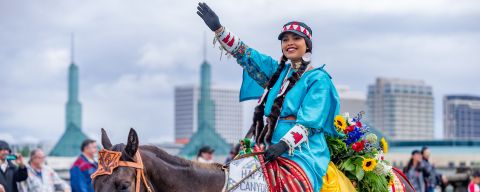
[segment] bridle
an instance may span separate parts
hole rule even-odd
[[[99,151],[98,164],[98,169],[91,175],[92,181],[96,177],[102,175],[111,175],[114,169],[118,167],[128,167],[135,168],[136,172],[136,182],[135,191],[140,192],[140,182],[142,181],[146,188],[148,192],[152,192],[152,190],[146,179],[144,171],[144,167],[139,150],[135,154],[135,162],[125,161],[121,161],[120,159],[122,152],[106,150],[107,149],[103,149]]]

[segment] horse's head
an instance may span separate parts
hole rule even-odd
[[[99,153],[99,165],[97,171],[92,175],[93,181],[93,187],[96,192],[110,192],[114,191],[119,192],[162,191],[197,191],[202,192],[217,191],[221,191],[225,183],[225,174],[220,164],[209,164],[197,163],[171,155],[156,146],[148,145],[139,146],[139,140],[136,132],[132,129],[130,130],[127,144],[120,144],[112,145],[104,129],[102,129],[102,141],[103,149]]]
[[[136,156],[139,145],[138,137],[136,131],[132,128],[129,133],[128,137],[128,141],[126,145],[122,143],[120,144],[112,145],[104,129],[101,130],[102,134],[102,143],[104,150],[101,151],[99,155],[99,170],[94,174],[93,185],[96,192],[109,192],[113,191],[126,192],[131,192],[135,191],[136,187],[137,173],[138,175],[137,169],[124,165],[130,163],[134,164],[137,158]],[[141,190],[144,191],[143,184]]]

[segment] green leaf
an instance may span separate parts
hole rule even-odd
[[[331,159],[334,163],[338,163],[341,160],[345,159],[344,156],[346,154],[347,150],[346,144],[344,143],[342,138],[334,137],[330,136],[326,136],[326,139],[329,150],[331,154]]]
[[[349,172],[345,172],[346,177],[350,179],[351,180],[356,180],[356,177],[353,173]]]
[[[353,164],[347,164],[349,165],[345,167],[345,170],[348,171],[354,171],[355,169],[355,165]]]
[[[346,164],[350,162],[350,159],[347,159],[341,163],[340,166],[341,169],[344,169]]]
[[[363,163],[363,158],[357,158],[359,157],[355,158],[354,162],[356,165],[360,165],[360,167]]]
[[[363,170],[362,166],[356,166],[356,172],[355,170],[356,179],[357,177],[358,181],[361,181],[363,178],[365,174],[364,170]]]
[[[349,159],[346,161],[345,161],[343,165],[344,169],[344,170],[349,171],[354,171],[355,169],[355,164],[353,164],[353,160],[351,158]]]
[[[379,175],[372,172],[366,172],[362,181],[360,181],[358,186],[359,190],[358,189],[359,192],[370,191],[379,191],[383,192],[384,191],[388,191],[388,182],[385,177]]]

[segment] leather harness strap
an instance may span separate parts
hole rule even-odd
[[[91,175],[92,179],[100,175],[111,175],[114,169],[118,167],[130,167],[136,169],[136,182],[135,191],[140,192],[140,182],[144,182],[143,183],[148,192],[153,192],[147,180],[145,175],[143,162],[139,151],[136,152],[135,157],[135,162],[121,161],[120,158],[122,153],[117,151],[112,151],[103,149],[99,151],[99,155],[98,159],[99,165],[97,171]]]
[[[280,117],[280,120],[297,120],[296,116],[288,116],[286,117]]]

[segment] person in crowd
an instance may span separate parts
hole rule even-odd
[[[8,143],[0,139],[0,184],[1,186],[0,191],[2,190],[6,192],[18,192],[17,182],[25,181],[28,177],[27,169],[23,161],[23,155],[19,154],[12,155],[10,147]],[[15,164],[7,158],[8,156],[13,157]]]
[[[3,185],[0,184],[0,192],[5,192],[5,190],[3,186]]]
[[[431,151],[430,150],[427,146],[423,146],[425,147],[422,147],[421,152],[423,159],[423,163],[425,166],[425,173],[424,177],[425,180],[426,192],[434,192],[436,187],[440,185],[441,183],[446,181],[446,177],[445,179],[436,169],[434,165],[430,160]]]
[[[413,150],[412,153],[411,159],[409,161],[407,165],[404,169],[404,172],[410,181],[415,190],[419,192],[426,191],[425,180],[425,173],[426,167],[423,161],[422,153],[418,150]]]
[[[48,192],[63,191],[70,192],[70,187],[67,182],[61,179],[58,175],[53,169],[46,165],[46,158],[45,154],[42,149],[33,149],[30,154],[30,159],[28,165],[26,166],[28,171],[28,179],[24,182],[21,183],[19,191],[26,192]]]
[[[89,139],[87,139],[82,142],[81,149],[81,154],[74,163],[70,170],[71,186],[72,192],[94,192],[90,176],[95,172],[98,166],[97,162],[94,158],[98,151],[98,147],[96,141]]]
[[[197,155],[196,160],[196,161],[204,163],[211,163],[215,162],[212,160],[214,159],[213,157],[214,149],[213,149],[209,146],[203,146],[205,147],[200,148]]]
[[[472,179],[469,185],[468,186],[468,192],[480,192],[480,170],[477,170],[473,172]]]
[[[240,144],[238,144],[233,147],[232,148],[230,152],[228,157],[226,158],[225,163],[227,163],[234,159],[238,154],[240,149]]]

